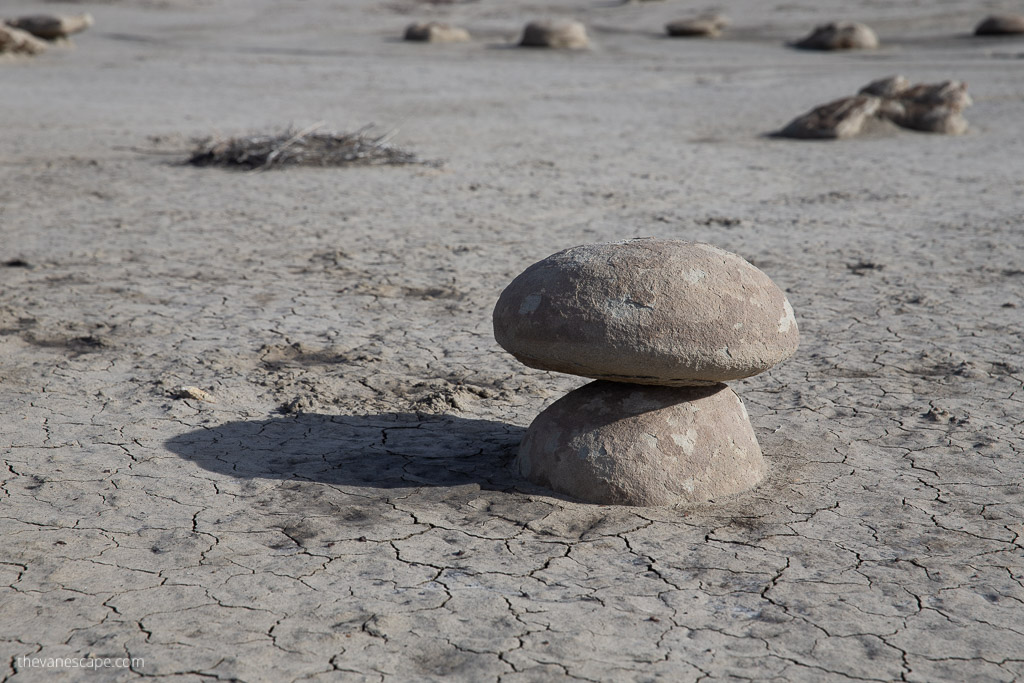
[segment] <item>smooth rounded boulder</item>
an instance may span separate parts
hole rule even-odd
[[[708,244],[651,238],[586,245],[561,251],[529,267],[511,282],[501,294],[493,313],[494,336],[500,345],[528,367],[594,378],[650,385],[697,386],[744,378],[761,373],[795,352],[799,333],[792,309],[784,294],[765,274],[740,257]]]
[[[643,506],[664,506],[707,501],[751,489],[763,479],[767,468],[744,407],[735,393],[724,384],[707,387],[656,387],[597,381],[570,392],[542,412],[527,429],[514,465],[522,475],[534,483],[589,503]]]

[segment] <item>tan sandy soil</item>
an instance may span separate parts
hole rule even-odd
[[[660,3],[494,0],[433,6],[408,0],[164,0],[52,3],[9,0],[5,15],[91,12],[96,26],[40,56],[0,61],[0,397],[4,470],[0,477],[0,681],[82,680],[82,670],[30,668],[21,657],[136,657],[144,661],[98,673],[104,681],[168,675],[168,680],[323,681],[763,680],[1010,681],[1024,676],[1024,226],[1024,41],[970,36],[984,14],[1015,11],[1014,2],[879,3],[726,1],[713,7]],[[568,246],[644,235],[708,241],[751,260],[787,292],[800,324],[802,348],[783,365],[733,386],[745,402],[771,471],[764,486],[728,500],[681,509],[605,507],[575,503],[523,482],[508,469],[526,425],[546,406],[584,380],[523,368],[494,344],[489,315],[500,290],[527,265]],[[968,133],[956,137],[892,130],[848,141],[804,142],[767,137],[797,115],[896,72],[919,84],[964,79],[974,100]],[[399,128],[394,142],[444,165],[243,172],[182,165],[193,139],[318,123],[338,129]],[[818,55],[785,47],[816,25],[839,19],[863,21],[880,35],[878,51]],[[570,52],[512,49],[526,21],[567,17],[585,22],[592,48]],[[663,25],[682,14],[707,10],[729,14],[732,27],[716,41],[679,41],[663,36]],[[474,40],[450,46],[404,43],[403,28],[424,19],[464,26]]]

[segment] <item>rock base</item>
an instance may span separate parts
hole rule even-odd
[[[617,382],[595,381],[569,393],[542,412],[530,426],[520,446],[516,467],[529,481],[589,503],[646,506],[665,506],[706,501],[746,490],[758,485],[766,473],[766,466],[744,406],[736,394],[723,383],[708,387],[671,387],[635,385]]]

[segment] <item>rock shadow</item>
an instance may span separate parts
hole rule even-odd
[[[477,483],[481,489],[505,491],[528,485],[509,466],[526,429],[502,422],[445,415],[389,413],[372,416],[309,414],[250,421],[236,421],[175,436],[164,443],[174,453],[210,471],[239,478],[271,478],[373,488],[451,487]]]

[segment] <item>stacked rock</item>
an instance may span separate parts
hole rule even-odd
[[[520,446],[515,466],[531,481],[590,503],[658,506],[703,501],[749,489],[762,479],[767,469],[742,402],[723,382],[757,375],[794,353],[799,333],[791,307],[782,291],[762,272],[738,256],[707,244],[650,238],[580,246],[559,252],[529,267],[504,289],[492,315],[497,343],[527,366],[597,379],[557,400],[533,421]]]

